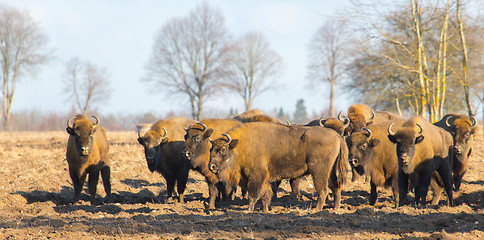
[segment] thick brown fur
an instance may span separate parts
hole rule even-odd
[[[242,188],[246,188],[249,194],[249,211],[253,211],[256,202],[262,197],[263,212],[267,212],[273,193],[269,183],[285,179],[294,179],[311,173],[313,180],[318,196],[317,210],[322,210],[327,194],[327,186],[331,188],[335,195],[334,207],[338,209],[340,202],[340,192],[346,176],[347,158],[347,147],[342,138],[335,131],[321,127],[289,126],[278,124],[260,122],[262,123],[248,123],[227,132],[231,139],[226,136],[216,139],[213,144],[210,157],[210,169],[218,174],[220,180],[224,182],[238,183]],[[233,171],[235,178],[231,177],[227,179],[231,174],[225,174],[226,171]]]
[[[144,147],[148,167],[151,172],[157,171],[165,178],[167,186],[167,200],[171,197],[176,183],[179,202],[184,202],[184,192],[191,164],[184,154],[184,139],[185,129],[196,122],[195,121],[181,117],[177,117],[166,120],[161,120],[152,125],[148,131],[142,135],[142,133],[137,133],[141,136],[138,139],[139,143]]]
[[[361,104],[357,104],[351,105],[348,109],[348,117],[351,122],[350,124],[351,132],[361,131],[362,128],[368,126],[373,123],[375,124],[390,120],[405,120],[402,116],[389,112],[385,111],[373,111],[369,106],[359,103]],[[374,117],[373,115],[374,112]]]
[[[78,114],[73,119],[68,121],[68,126],[66,130],[69,134],[66,155],[69,168],[69,173],[74,186],[74,194],[73,203],[78,201],[84,182],[89,173],[88,186],[90,197],[90,202],[92,205],[97,204],[95,200],[97,185],[99,178],[99,171],[101,174],[106,194],[106,201],[111,203],[112,199],[111,195],[110,172],[110,167],[111,163],[107,156],[109,149],[109,145],[107,141],[105,128],[94,123],[89,119],[83,115]]]
[[[451,134],[453,138],[454,142],[454,153],[453,172],[454,190],[458,191],[463,177],[467,169],[468,161],[470,155],[472,151],[472,135],[474,135],[477,129],[476,122],[471,120],[467,115],[461,114],[447,114],[439,121],[433,124],[442,128]]]
[[[220,138],[222,134],[235,127],[243,125],[243,123],[234,119],[205,119],[197,123],[192,125],[186,130],[185,139],[185,153],[191,163],[193,168],[202,174],[206,179],[209,189],[209,209],[215,209],[215,202],[216,198],[220,192],[220,190],[224,190],[225,195],[230,195],[229,189],[231,190],[233,186],[237,187],[237,185],[229,185],[226,190],[222,185],[216,186],[219,182],[218,177],[208,169],[210,158],[211,139]]]
[[[396,150],[398,158],[399,170],[399,179],[400,205],[402,205],[407,194],[408,186],[408,179],[410,179],[415,187],[415,202],[424,205],[426,204],[426,198],[433,172],[437,171],[443,181],[445,190],[447,194],[449,206],[453,206],[452,183],[453,139],[451,135],[440,127],[433,125],[421,117],[415,115],[403,123],[401,127],[392,129],[388,128],[389,139],[396,144]]]
[[[258,110],[251,110],[234,117],[234,119],[238,120],[244,123],[251,122],[267,122],[282,123],[279,119],[268,116],[264,114],[263,113],[262,111]]]

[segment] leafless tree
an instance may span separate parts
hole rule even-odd
[[[311,88],[322,82],[328,82],[330,85],[330,91],[329,98],[330,102],[329,107],[331,116],[335,116],[334,98],[335,92],[335,87],[341,80],[346,71],[346,65],[348,64],[350,44],[352,40],[352,33],[345,19],[327,19],[314,35],[309,44],[309,62],[307,79]]]
[[[88,61],[82,61],[77,58],[73,58],[65,63],[64,82],[64,92],[79,110],[82,114],[86,115],[88,111],[92,106],[105,100],[109,99],[111,91],[109,83],[109,78],[107,70],[105,68],[99,67]]]
[[[267,90],[273,90],[279,87],[274,80],[282,70],[283,61],[281,57],[275,52],[262,34],[257,32],[249,32],[236,40],[229,53],[230,68],[231,72],[227,76],[226,80],[222,85],[239,95],[243,99],[245,106],[245,111],[252,110],[253,100]]]
[[[34,74],[38,66],[46,62],[49,55],[49,51],[47,47],[48,40],[46,35],[41,32],[39,27],[30,16],[29,12],[12,7],[0,4],[0,58],[1,78],[1,90],[3,98],[3,105],[4,129],[8,131],[12,105],[15,93],[17,81],[22,78],[27,74]]]
[[[146,66],[147,75],[141,80],[150,85],[151,89],[157,90],[168,91],[168,93],[181,95],[188,98],[191,105],[193,119],[200,119],[203,112],[203,105],[207,97],[211,96],[219,85],[219,81],[224,69],[225,55],[227,51],[226,44],[229,37],[225,25],[225,21],[220,11],[212,8],[207,3],[203,3],[192,10],[188,16],[180,18],[174,18],[168,21],[159,31],[155,37],[151,56]]]

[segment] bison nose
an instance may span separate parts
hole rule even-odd
[[[81,149],[81,153],[84,157],[85,156],[89,155],[89,147],[82,147]]]
[[[212,173],[217,173],[218,171],[218,167],[214,164],[210,164],[209,169],[210,167],[210,171],[214,172]]]
[[[403,165],[405,166],[409,164],[410,160],[410,157],[408,155],[404,154],[401,156],[401,157]]]
[[[458,155],[462,154],[462,150],[460,146],[455,146],[454,149],[455,149],[455,153]]]

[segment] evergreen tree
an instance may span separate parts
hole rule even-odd
[[[293,117],[294,123],[304,123],[306,120],[307,122],[307,113],[306,108],[304,104],[304,100],[302,99],[298,99],[296,105],[296,109]]]

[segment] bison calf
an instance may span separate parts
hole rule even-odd
[[[95,202],[96,191],[99,178],[99,171],[101,174],[106,194],[106,201],[111,202],[110,166],[110,162],[107,157],[109,146],[107,141],[105,129],[99,125],[99,119],[93,116],[97,123],[94,123],[83,115],[78,115],[66,121],[68,126],[66,130],[69,134],[66,156],[69,168],[69,173],[74,186],[74,194],[73,203],[78,201],[83,185],[88,174],[89,174],[88,184],[88,188],[90,196],[90,202],[93,206]]]

